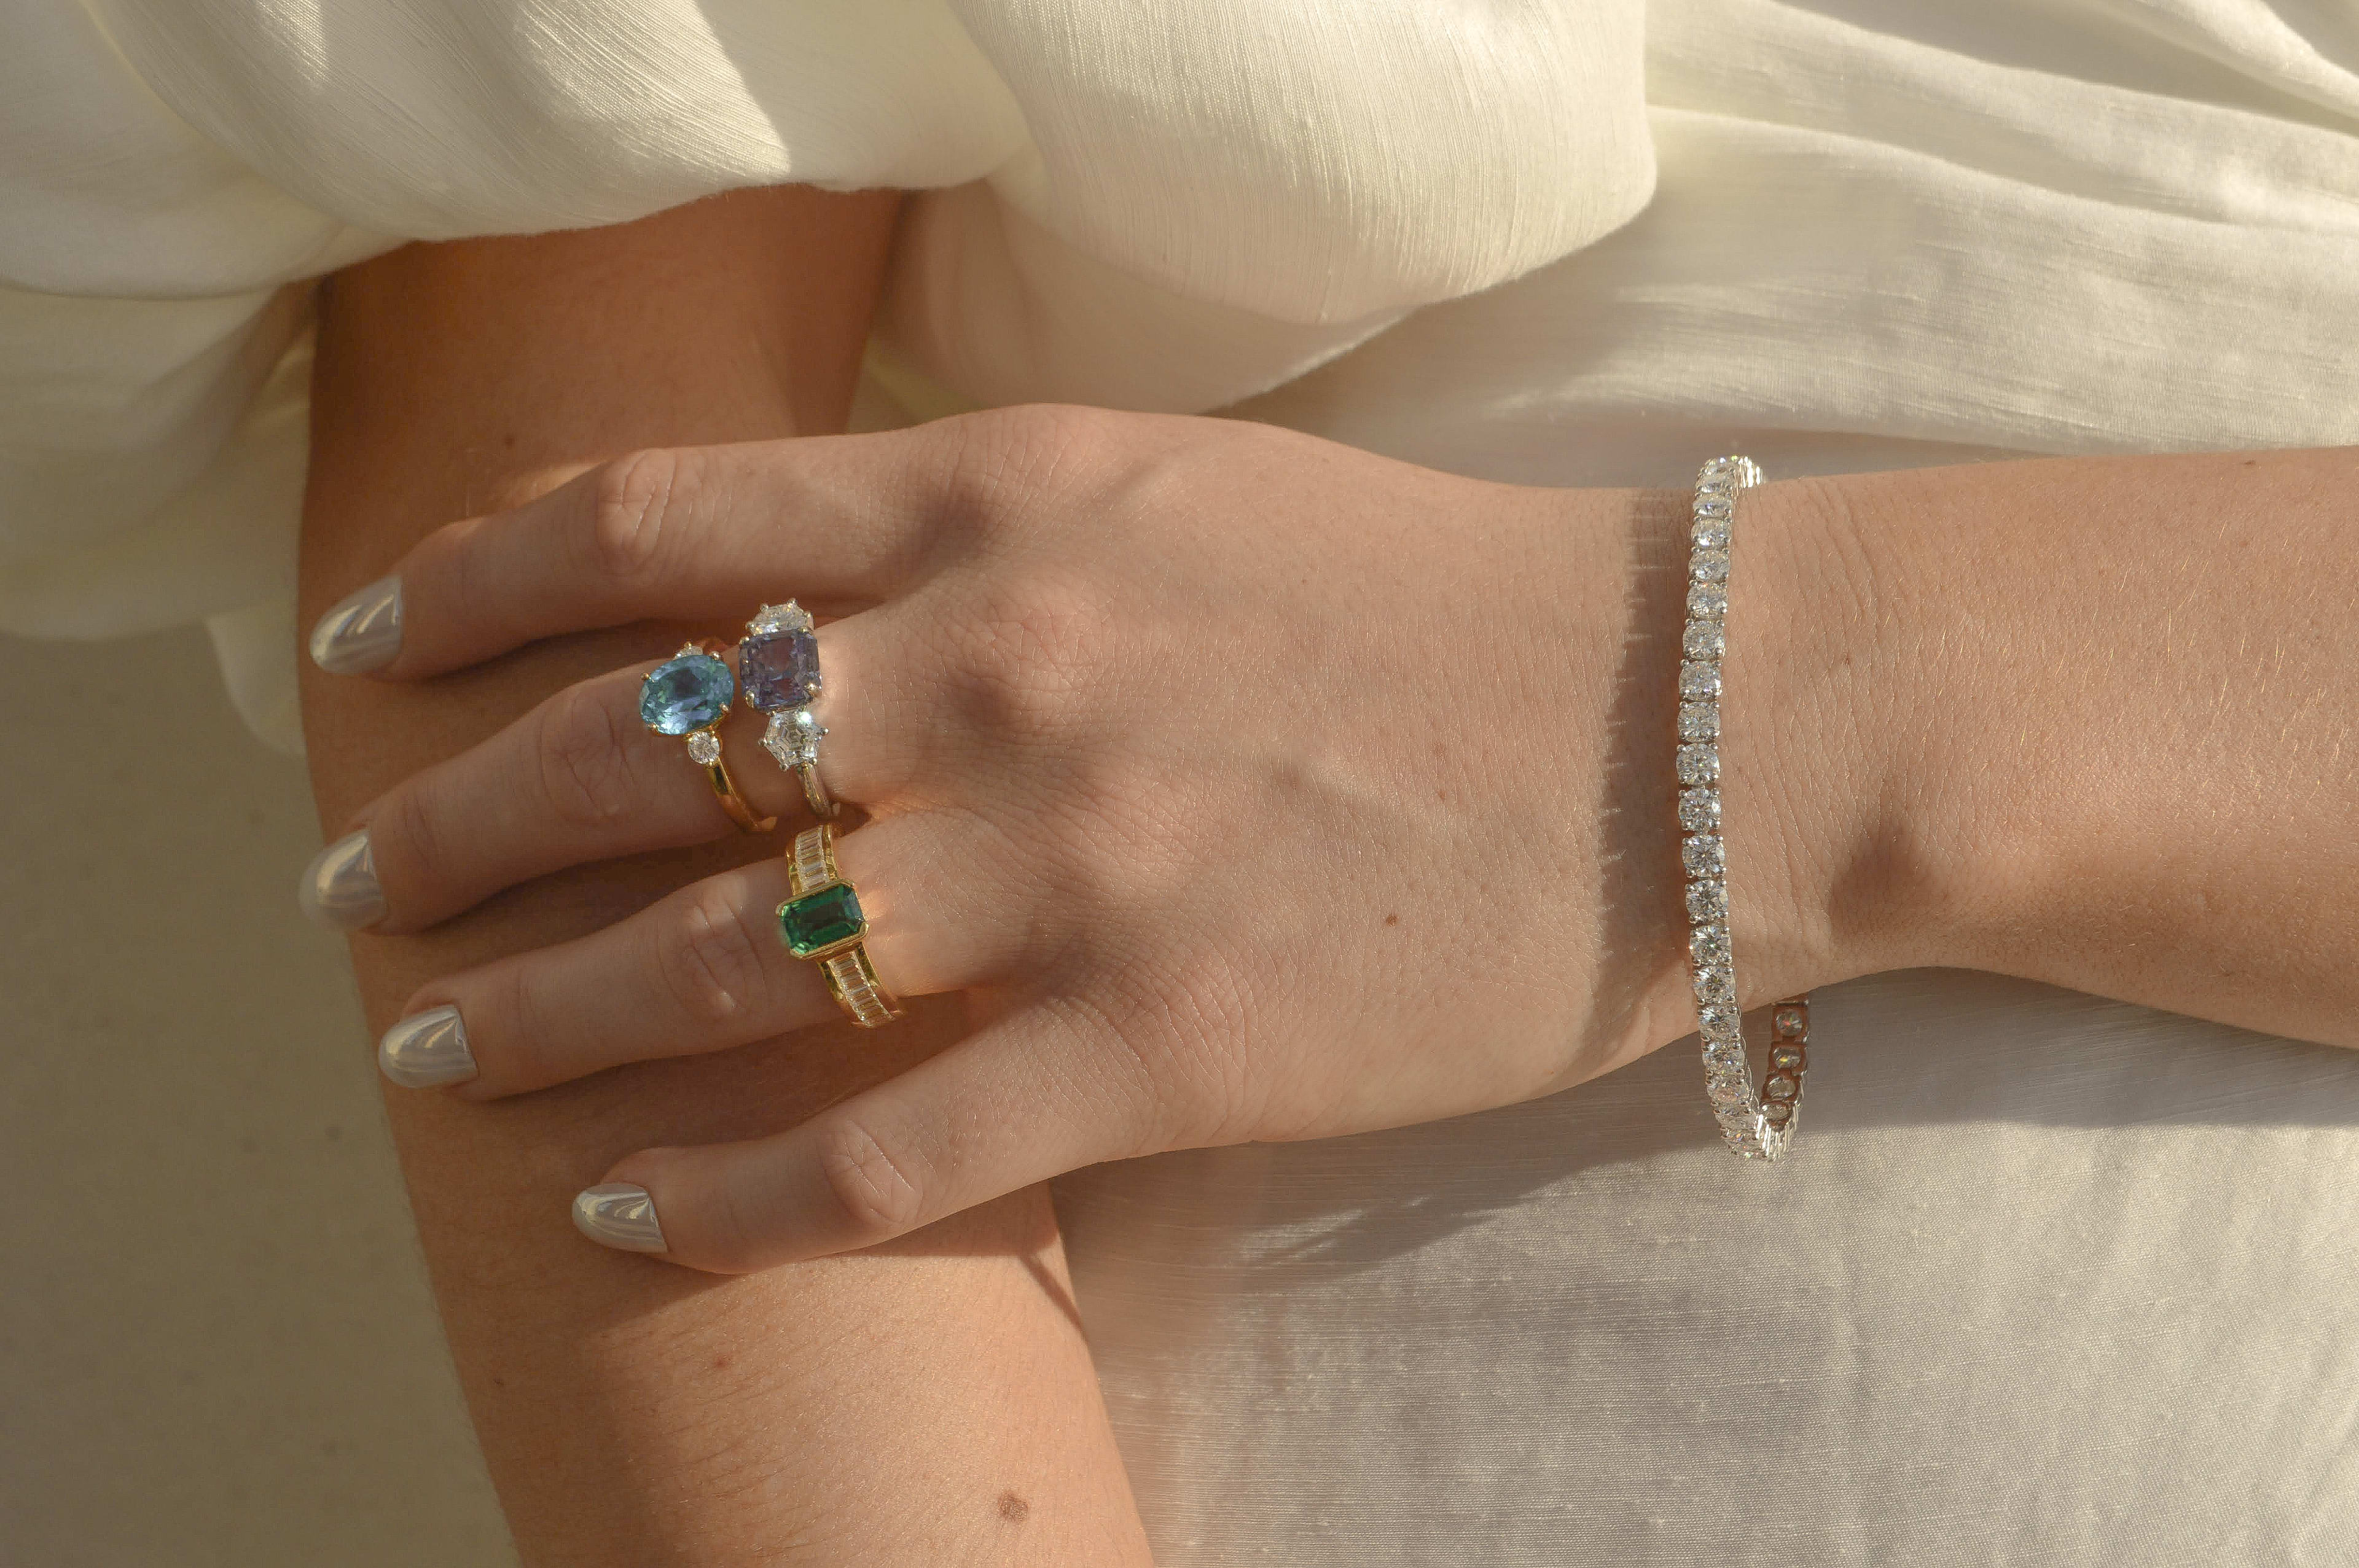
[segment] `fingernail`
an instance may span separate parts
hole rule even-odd
[[[446,1004],[397,1021],[382,1037],[378,1052],[380,1069],[388,1079],[405,1087],[422,1088],[467,1081],[477,1076],[477,1066],[470,1050],[462,1020],[457,1008]]]
[[[306,914],[321,925],[342,930],[362,929],[384,918],[388,910],[375,871],[368,831],[362,828],[330,844],[313,859],[299,882],[299,904]]]
[[[321,669],[336,675],[357,675],[383,669],[398,654],[401,639],[401,585],[398,577],[386,577],[363,587],[326,612],[313,629],[309,644],[311,657]]]
[[[583,1235],[603,1246],[627,1251],[653,1253],[666,1251],[666,1244],[650,1194],[642,1187],[626,1184],[605,1184],[585,1189],[576,1195],[572,1208],[574,1223]]]

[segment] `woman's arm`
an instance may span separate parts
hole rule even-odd
[[[1717,835],[1684,847],[1673,814],[1689,519],[1682,496],[1487,486],[1241,423],[1026,408],[881,436],[643,454],[504,514],[454,524],[401,563],[415,614],[386,676],[406,682],[571,628],[740,603],[786,557],[875,605],[821,630],[830,780],[874,816],[840,850],[845,877],[881,897],[870,948],[888,984],[916,995],[983,987],[998,1004],[994,1023],[940,1056],[766,1137],[635,1152],[607,1176],[650,1192],[675,1261],[737,1271],[875,1243],[1082,1163],[1177,1146],[1343,1133],[1481,1109],[1580,1083],[1694,1029],[1681,859],[1716,860]],[[2301,1036],[2359,1044],[2354,903],[2359,658],[2339,624],[2359,585],[2344,531],[2350,453],[2017,463],[1767,486],[1740,503],[1719,722],[1730,926],[1747,1002],[1885,968],[1944,963],[2014,972]],[[756,1018],[685,1010],[643,959],[687,918],[719,908],[760,919],[783,881],[727,876],[570,946],[441,978],[415,999],[467,1018],[478,1099],[515,1094],[644,1057],[714,1050],[829,1015],[810,968],[760,943]],[[439,917],[527,872],[679,838],[683,785],[662,820],[620,817],[593,835],[524,809],[494,857],[420,853],[548,764],[543,719],[404,784],[380,816],[394,922]],[[611,722],[602,770],[652,778],[663,747]],[[635,686],[627,674],[573,688],[566,711],[621,714]],[[618,532],[634,545],[621,568],[583,544]]]
[[[1733,842],[1734,896],[1787,874],[1803,878],[1803,906],[1836,975],[1930,963],[2007,973],[2299,1038],[2357,1046],[2359,1043],[2359,450],[2341,449],[2022,461],[1808,481],[1761,492],[1732,610],[1731,654],[1747,723],[1736,744],[1764,750],[1756,778],[1775,793],[1748,806],[1780,827],[1766,843]]]
[[[388,1101],[421,1235],[478,1432],[525,1562],[564,1565],[753,1563],[1143,1563],[1147,1556],[1073,1314],[1051,1213],[1036,1189],[871,1253],[737,1280],[702,1278],[586,1245],[562,1221],[570,1196],[624,1152],[651,1141],[705,1142],[790,1123],[929,1054],[960,1024],[940,1008],[881,1036],[832,1029],[699,1059],[648,1065],[495,1106],[395,1091]],[[618,229],[405,249],[334,277],[323,303],[301,573],[310,615],[384,570],[439,523],[538,494],[581,466],[641,445],[785,436],[841,428],[893,215],[892,200],[787,189],[720,198]],[[321,819],[332,833],[395,783],[479,740],[567,681],[670,649],[679,630],[646,628],[548,641],[460,676],[416,686],[308,676],[305,724]],[[423,935],[355,937],[353,954],[371,1024],[381,1030],[429,977],[602,927],[694,876],[779,849],[792,819],[773,838],[582,868],[531,882]]]

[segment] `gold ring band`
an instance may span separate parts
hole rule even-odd
[[[741,831],[750,834],[768,832],[776,827],[777,817],[758,818],[737,789],[723,760],[716,754],[704,767],[708,781],[720,805]],[[717,748],[719,739],[717,733],[712,736]]]
[[[701,767],[722,808],[741,830],[749,834],[771,830],[777,819],[758,817],[737,789],[723,759],[719,726],[726,719],[736,687],[728,665],[707,647],[691,642],[643,679],[639,706],[642,720],[653,733],[682,737],[691,760]]]
[[[834,860],[832,825],[823,823],[799,833],[788,855],[790,896],[777,908],[781,939],[795,956],[820,964],[830,991],[847,1014],[861,1027],[875,1028],[902,1015],[900,1004],[881,984],[865,952],[863,940],[870,928],[854,888],[842,877]]]

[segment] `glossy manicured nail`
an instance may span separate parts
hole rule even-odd
[[[583,1235],[603,1246],[627,1251],[653,1253],[666,1251],[666,1244],[650,1195],[642,1187],[626,1184],[605,1184],[587,1188],[576,1195],[572,1207],[573,1220]]]
[[[331,843],[315,857],[304,872],[299,885],[299,903],[304,913],[317,923],[337,929],[356,930],[374,925],[388,912],[375,870],[368,832],[363,828]]]
[[[387,1078],[402,1087],[423,1088],[467,1081],[478,1076],[459,1010],[446,1004],[397,1021],[384,1035],[379,1045],[379,1066]]]
[[[383,669],[397,656],[401,640],[401,585],[398,577],[387,577],[363,587],[323,614],[311,633],[309,645],[311,657],[321,669],[336,675],[358,675]]]

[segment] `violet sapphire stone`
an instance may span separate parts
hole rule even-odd
[[[668,735],[684,735],[711,727],[724,717],[734,694],[734,680],[725,662],[704,653],[684,654],[658,666],[644,680],[639,706],[642,720],[654,731]]]
[[[816,636],[809,630],[793,630],[750,636],[740,644],[740,668],[749,705],[766,713],[806,706],[821,686]]]

